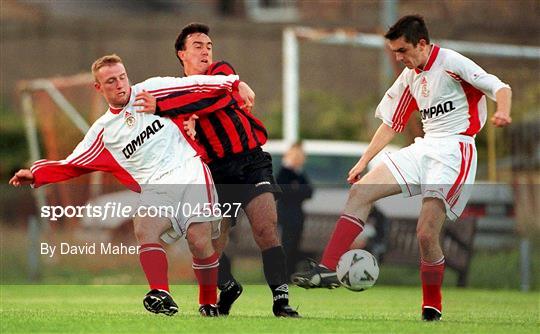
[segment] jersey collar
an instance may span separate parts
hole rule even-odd
[[[115,108],[111,106],[109,106],[109,110],[114,114],[118,114],[124,109],[122,108]]]
[[[415,68],[416,75],[424,71],[429,71],[436,59],[438,55],[440,48],[437,44],[432,44],[432,47],[429,54],[427,63],[426,64],[423,68]]]

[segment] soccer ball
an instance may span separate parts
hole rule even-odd
[[[336,269],[337,277],[341,284],[352,291],[363,291],[373,286],[378,278],[379,272],[378,262],[372,254],[364,250],[359,249],[355,249],[349,251],[342,255]]]

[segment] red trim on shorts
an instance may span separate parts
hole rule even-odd
[[[472,144],[467,144],[468,148],[468,156],[467,160],[466,169],[463,179],[458,188],[454,197],[451,201],[451,207],[453,207],[457,202],[461,194],[461,192],[470,172],[470,168],[472,164],[473,150]]]
[[[461,158],[461,162],[460,171],[457,178],[447,195],[446,199],[449,203],[449,199],[453,196],[456,191],[459,184],[464,173],[465,169],[464,145],[461,141],[459,144],[460,146]]]
[[[440,194],[441,196],[440,200],[444,202],[446,208],[446,204],[448,204],[448,210],[455,216],[459,218],[459,215],[455,213],[452,209],[452,208],[445,197],[445,195],[441,192],[437,190],[432,190],[434,189],[428,191],[436,194]],[[434,197],[432,198],[436,198],[438,197]],[[448,214],[447,215],[448,217]]]
[[[216,202],[215,195],[216,195],[215,188],[211,186],[215,185],[215,183],[213,179],[212,174],[207,164],[203,162],[204,167],[207,173],[208,179],[209,177],[210,192],[212,196],[212,203]]]
[[[397,166],[390,157],[388,154],[388,158],[394,166],[402,178],[405,183],[406,186],[410,196],[412,196],[410,189],[406,180]]]
[[[454,206],[459,198],[463,185],[469,174],[472,160],[473,152],[473,146],[469,143],[465,144],[462,142],[459,143],[462,158],[461,163],[460,172],[455,182],[450,190],[447,195],[446,199],[451,208]]]
[[[207,169],[206,170],[204,162],[201,161],[202,167],[203,167],[203,171],[206,183],[206,187],[208,200],[211,205],[213,205],[213,197],[210,180]]]

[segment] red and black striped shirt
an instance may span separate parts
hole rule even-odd
[[[198,96],[197,101],[184,101],[182,92],[176,93],[157,99],[157,108],[160,115],[175,117],[186,113],[186,104],[192,105],[200,117],[196,124],[196,128],[201,157],[207,163],[223,157],[248,151],[261,146],[267,141],[267,132],[262,122],[251,113],[241,108],[243,101],[236,90],[231,95],[225,94],[218,95],[209,93],[202,98]],[[206,75],[223,75],[236,74],[232,66],[224,61],[213,63],[207,71]]]

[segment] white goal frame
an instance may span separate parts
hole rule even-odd
[[[299,59],[300,45],[299,41],[304,40],[323,44],[348,45],[381,50],[385,49],[385,41],[382,35],[357,32],[344,29],[329,30],[306,27],[289,27],[284,29],[282,37],[283,73],[282,93],[283,97],[283,138],[285,142],[292,143],[299,139],[299,70],[300,66]],[[437,44],[465,54],[507,58],[540,59],[540,47],[463,41],[451,40],[435,40]]]

